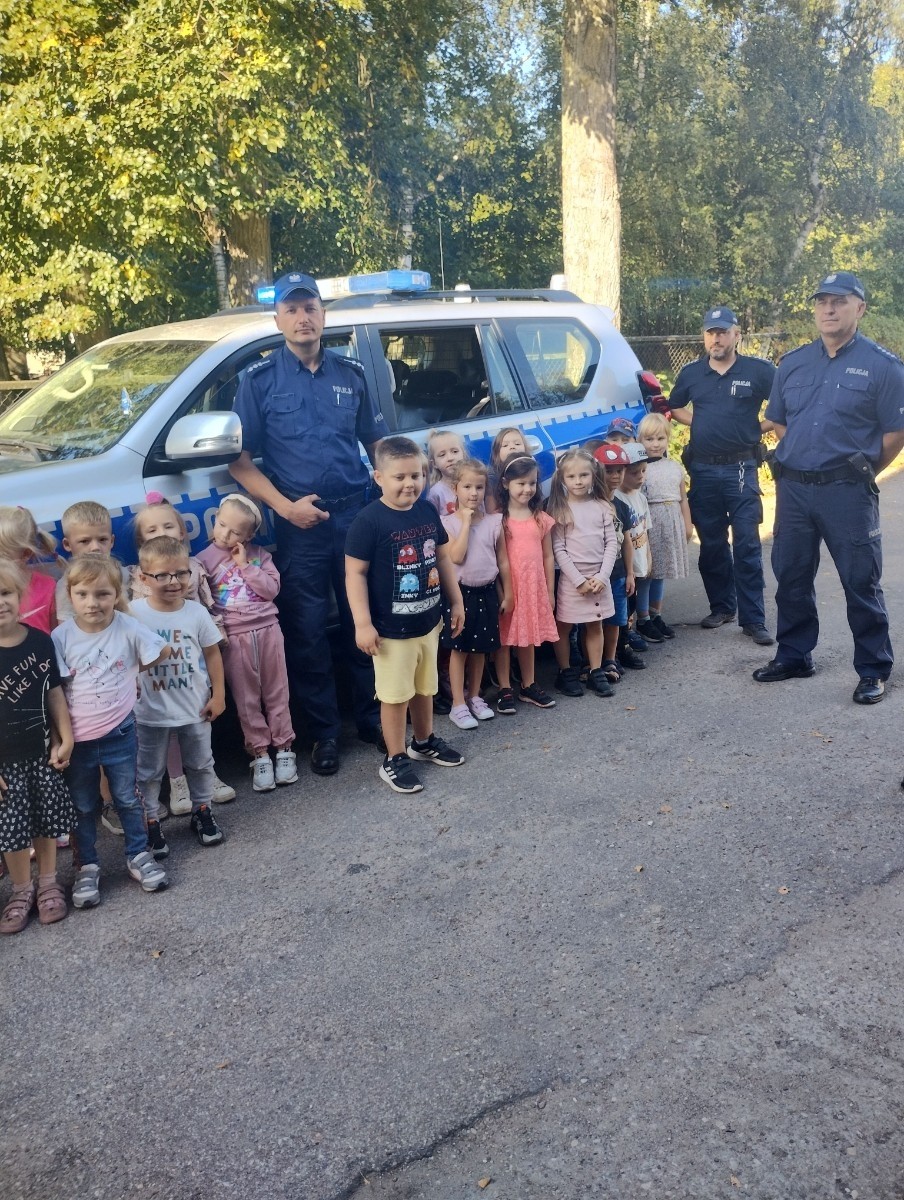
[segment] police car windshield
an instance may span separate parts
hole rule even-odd
[[[154,402],[175,377],[211,344],[195,341],[113,343],[95,347],[67,365],[0,416],[0,458],[25,458],[25,464],[94,456],[112,447]]]

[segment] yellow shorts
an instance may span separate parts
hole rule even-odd
[[[389,704],[406,704],[415,694],[433,696],[438,690],[437,656],[442,620],[429,633],[413,639],[396,639],[382,638],[379,652],[373,659],[377,700]]]

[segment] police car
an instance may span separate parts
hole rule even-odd
[[[553,473],[555,452],[601,435],[615,415],[638,420],[659,388],[612,323],[610,312],[561,289],[432,292],[429,274],[415,270],[318,281],[327,309],[324,345],[360,361],[390,429],[425,445],[430,428],[452,429],[462,434],[472,455],[487,461],[495,433],[510,424],[521,428],[546,480]],[[206,543],[220,497],[236,488],[226,466],[242,451],[241,425],[231,408],[246,369],[283,343],[272,315],[272,291],[260,290],[257,306],[132,332],[104,341],[69,363],[0,416],[0,503],[27,505],[40,525],[61,536],[59,517],[76,500],[94,499],[112,511],[119,555],[128,560],[132,545],[126,527],[150,490],[169,496],[185,518],[195,553]]]

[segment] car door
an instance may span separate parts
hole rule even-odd
[[[407,321],[395,316],[367,327],[373,359],[388,362],[388,372],[376,371],[381,405],[390,430],[410,438],[424,449],[431,429],[449,429],[461,434],[471,454],[488,462],[492,443],[499,430],[509,426],[520,427],[545,476],[553,471],[551,443],[536,414],[530,408],[493,319],[466,321]]]

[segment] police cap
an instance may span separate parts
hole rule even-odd
[[[865,301],[865,288],[859,278],[851,272],[839,271],[827,275],[820,283],[815,291],[809,298],[813,300],[820,295],[834,295],[839,296],[854,295],[861,300]]]
[[[724,306],[712,309],[706,312],[703,319],[703,331],[716,330],[727,330],[739,325],[738,319],[732,310]]]
[[[318,284],[312,276],[296,272],[292,272],[281,277],[274,285],[274,305],[282,302],[295,292],[321,299]]]

